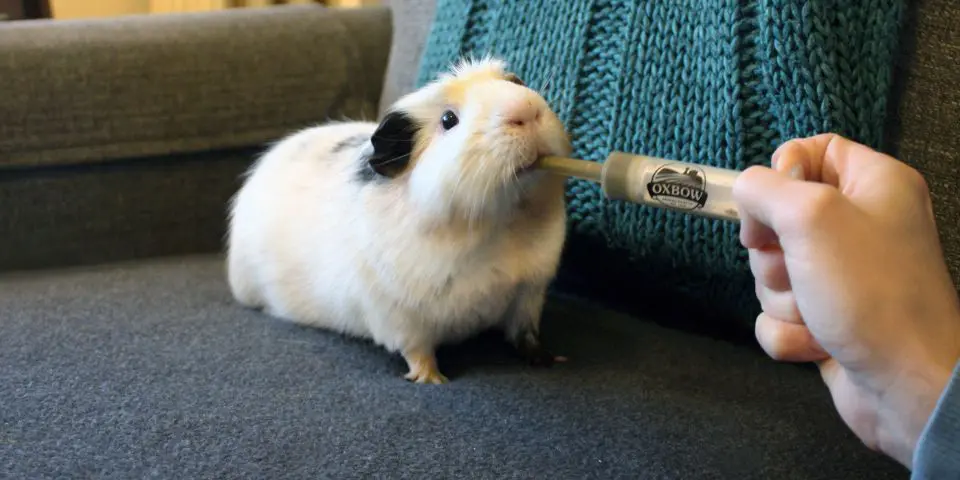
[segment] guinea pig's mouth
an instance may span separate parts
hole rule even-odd
[[[522,165],[518,167],[514,172],[518,175],[522,175],[526,173],[531,171],[536,170],[536,161],[530,162]]]
[[[521,163],[515,170],[516,175],[521,175],[537,170],[537,166],[539,162],[539,155],[535,155],[530,158],[523,158]]]

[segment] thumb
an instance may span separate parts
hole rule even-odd
[[[771,162],[781,171],[797,168],[804,170],[808,180],[819,183],[825,183],[841,190],[848,188],[848,184],[879,166],[885,168],[899,162],[893,158],[876,151],[866,146],[836,134],[827,133],[808,137],[789,140],[775,150]]]

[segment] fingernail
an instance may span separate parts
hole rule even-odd
[[[790,168],[788,173],[789,177],[795,180],[799,180],[800,181],[804,180],[804,172],[802,164],[797,164]]]

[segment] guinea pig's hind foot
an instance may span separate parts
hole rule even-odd
[[[544,348],[539,340],[538,335],[531,330],[522,331],[511,340],[517,352],[529,365],[549,367],[556,363],[566,362],[568,358],[561,356],[556,356]]]
[[[439,370],[437,364],[435,354],[432,350],[412,350],[404,352],[403,356],[409,368],[409,372],[403,378],[413,382],[421,384],[443,384],[449,381]]]

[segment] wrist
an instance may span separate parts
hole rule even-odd
[[[938,361],[923,362],[912,368],[907,368],[900,372],[897,379],[878,395],[877,430],[876,435],[879,449],[909,468],[913,462],[913,457],[919,440],[953,375],[958,357],[954,357],[952,362]]]

